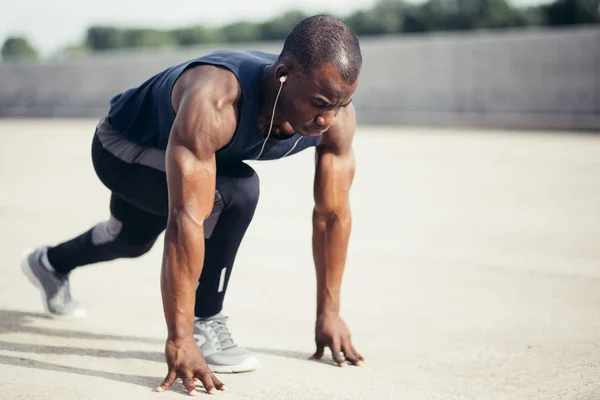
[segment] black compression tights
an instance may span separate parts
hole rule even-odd
[[[165,172],[141,165],[125,163],[103,149],[95,138],[92,151],[94,163],[98,176],[112,192],[110,203],[111,219],[98,224],[79,236],[49,249],[47,258],[58,273],[65,274],[80,266],[122,258],[138,257],[149,251],[166,227],[168,209]],[[216,199],[212,218],[216,223],[205,239],[205,260],[196,295],[195,316],[206,317],[214,315],[221,311],[225,294],[237,252],[244,235],[253,217],[259,195],[259,183],[257,175],[251,167],[243,163],[218,166],[216,188],[220,197]]]

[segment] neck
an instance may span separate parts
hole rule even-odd
[[[276,97],[279,90],[279,86],[277,86],[273,79],[275,64],[271,64],[265,68],[263,76],[262,97],[261,95],[258,117],[260,125],[268,129],[273,113],[273,109]],[[280,94],[277,106],[277,110],[275,110],[275,117],[273,123],[274,126],[282,123],[280,116],[281,96]]]

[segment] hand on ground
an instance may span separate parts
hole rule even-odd
[[[165,348],[165,356],[168,367],[168,374],[161,385],[156,390],[160,392],[168,390],[177,379],[181,378],[186,391],[193,396],[198,395],[194,382],[198,380],[201,381],[207,393],[214,394],[219,390],[224,391],[226,387],[212,372],[207,365],[203,353],[197,345],[192,336],[191,338],[176,340],[167,340]]]

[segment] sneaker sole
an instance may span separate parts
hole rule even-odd
[[[215,373],[237,373],[250,372],[256,370],[260,365],[259,360],[255,357],[251,357],[242,363],[235,365],[215,365],[208,363],[207,364],[210,370]]]
[[[43,306],[46,314],[51,317],[55,319],[68,320],[76,320],[80,319],[85,318],[87,313],[85,311],[71,315],[62,315],[56,314],[50,311],[47,304],[47,299],[46,294],[41,283],[33,271],[29,262],[29,257],[36,249],[27,249],[23,254],[21,258],[21,263],[20,263],[22,271],[32,285],[37,288],[40,292]]]

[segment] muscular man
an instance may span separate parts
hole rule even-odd
[[[41,290],[47,312],[56,317],[83,317],[86,311],[69,295],[69,273],[77,267],[120,258],[141,256],[151,248],[160,234],[165,231],[161,279],[163,306],[168,332],[165,349],[169,373],[158,390],[166,390],[179,377],[190,394],[195,394],[193,379],[200,379],[209,393],[225,388],[213,372],[241,372],[255,369],[259,362],[249,351],[236,345],[227,328],[227,318],[220,312],[238,248],[252,219],[259,196],[259,183],[256,172],[243,161],[279,159],[312,147],[316,147],[313,226],[313,253],[317,276],[316,347],[314,358],[322,358],[325,348],[330,348],[337,365],[360,365],[364,358],[353,348],[348,329],[339,315],[339,296],[351,225],[349,194],[355,167],[351,143],[355,130],[355,112],[351,102],[358,85],[362,59],[358,38],[346,24],[330,16],[315,16],[299,22],[286,39],[279,55],[255,51],[219,51],[167,68],[137,87],[113,97],[107,116],[97,124],[92,145],[92,161],[99,179],[111,192],[110,206],[111,218],[75,238],[55,246],[41,246],[25,254],[22,264],[25,274]]]

